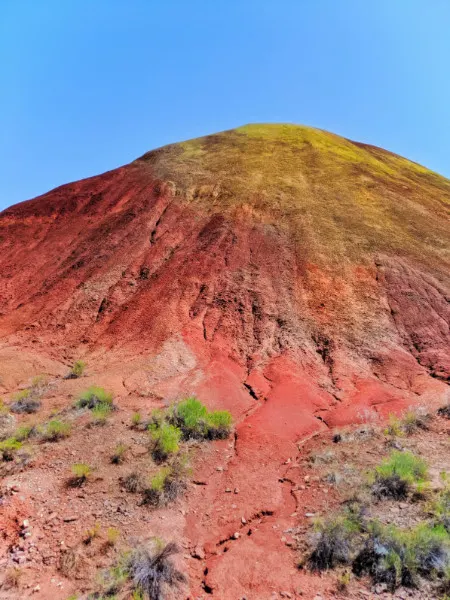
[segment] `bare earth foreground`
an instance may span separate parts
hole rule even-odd
[[[304,463],[306,454],[330,442],[336,428],[381,420],[414,404],[432,411],[449,403],[449,181],[397,155],[314,129],[290,125],[249,125],[238,129],[158,149],[117,170],[65,186],[0,212],[0,392],[5,404],[2,420],[5,430],[25,424],[44,424],[56,417],[72,424],[71,436],[56,442],[28,439],[27,459],[0,462],[0,564],[4,581],[0,598],[64,599],[98,590],[96,573],[113,564],[122,550],[155,535],[182,547],[176,563],[189,579],[173,598],[217,598],[221,600],[340,597],[332,575],[321,576],[299,568],[298,534],[310,519],[306,514],[326,513],[339,502],[338,489],[324,484],[318,469]],[[186,494],[164,508],[152,509],[124,489],[119,479],[136,470],[145,477],[157,470],[148,450],[149,433],[130,425],[134,411],[144,415],[193,394],[211,409],[229,409],[236,424],[228,440],[189,443],[192,469]],[[116,408],[104,425],[93,425],[89,412],[72,409],[77,395],[92,384],[112,391]],[[9,412],[16,393],[42,374],[46,379],[39,389],[40,409],[31,415]],[[435,421],[427,438],[416,442],[429,459],[448,452],[448,420]],[[79,488],[66,487],[72,464],[82,462],[94,467],[89,482]],[[76,358],[86,361],[86,374],[76,379],[64,379]],[[353,598],[370,598],[370,588],[357,581],[348,592]],[[124,462],[116,466],[109,459],[119,441],[127,447]],[[352,460],[362,469],[371,459],[353,447]],[[107,544],[106,530],[113,527],[121,533],[116,544]],[[370,446],[379,459],[386,451],[376,435]],[[97,522],[99,530],[89,544],[82,541]],[[20,582],[10,582],[13,568],[20,568]]]

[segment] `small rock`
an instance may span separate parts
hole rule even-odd
[[[24,520],[22,524],[22,528],[26,529],[27,528],[29,527],[29,520],[27,519],[25,520]]]
[[[234,491],[235,494],[238,494],[239,492],[239,488],[235,488]]]
[[[240,535],[240,533],[239,532],[235,532],[232,537],[234,538],[232,539],[239,539]]]
[[[231,493],[232,492],[231,488],[226,488],[225,491],[227,493]]]
[[[241,522],[244,526],[247,522],[246,519],[244,518],[246,517],[241,517]]]
[[[68,522],[72,522],[78,520],[78,516],[74,515],[70,515],[70,516],[63,517],[63,521],[67,523]]]
[[[33,588],[32,592],[35,593],[40,591],[40,586],[39,584],[37,585]]]
[[[218,466],[217,468],[216,466],[216,471],[220,472],[224,472],[222,471],[224,470],[222,466]]]
[[[292,594],[290,592],[284,591],[282,591],[279,593],[281,597],[286,598],[292,598]]]
[[[307,512],[306,514],[305,512],[305,517],[310,518],[314,517],[315,515],[315,513]]]

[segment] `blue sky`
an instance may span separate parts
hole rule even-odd
[[[238,126],[250,122],[293,122],[315,126],[395,151],[450,177],[450,2],[443,0],[142,0],[0,0],[0,208],[36,196],[60,184],[103,172],[130,161],[152,148],[168,143]]]

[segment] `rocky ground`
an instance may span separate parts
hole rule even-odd
[[[173,596],[196,599],[213,597],[257,600],[279,598],[433,598],[425,593],[399,589],[393,597],[380,586],[373,589],[368,581],[352,578],[344,593],[337,590],[338,573],[330,572],[320,575],[297,567],[303,553],[308,551],[312,520],[330,514],[360,485],[365,473],[389,452],[389,441],[376,418],[369,415],[363,424],[341,428],[315,427],[292,444],[281,437],[276,444],[272,431],[260,423],[276,423],[276,413],[258,417],[258,410],[249,411],[228,440],[188,444],[192,467],[186,494],[167,507],[157,509],[140,505],[140,495],[127,492],[121,482],[132,470],[147,478],[158,469],[149,452],[149,432],[132,426],[132,415],[138,410],[144,417],[165,403],[158,394],[140,396],[124,387],[125,378],[112,372],[94,373],[92,367],[80,379],[63,379],[68,368],[55,362],[27,362],[26,355],[20,369],[11,369],[10,391],[3,395],[6,408],[18,388],[27,386],[38,369],[47,370],[40,396],[41,408],[33,415],[15,415],[4,408],[1,421],[6,429],[28,424],[38,425],[55,418],[71,423],[71,436],[54,443],[30,437],[19,460],[0,463],[2,472],[0,513],[2,521],[1,548],[2,598],[48,598],[63,599],[99,590],[98,573],[115,563],[121,552],[153,536],[176,541],[183,550],[177,560],[189,579],[189,586]],[[398,443],[424,457],[430,465],[433,485],[439,485],[438,473],[450,470],[449,421],[443,417],[434,417],[428,430],[398,439]],[[78,393],[93,384],[107,386],[114,394],[115,409],[102,426],[93,424],[90,412],[72,407]],[[384,521],[408,526],[423,519],[423,507],[419,504],[387,502],[371,505],[371,512]],[[73,463],[86,462],[93,468],[88,481],[80,488],[68,487]],[[111,457],[119,441],[127,448],[122,465],[111,464]],[[12,353],[4,351],[4,364],[12,364]],[[107,540],[111,530],[116,531],[114,544]],[[332,438],[338,434],[343,438],[338,444]],[[28,369],[30,376],[17,382]],[[253,470],[257,459],[258,471]]]

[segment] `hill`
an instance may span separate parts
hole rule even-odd
[[[221,598],[234,598],[256,585],[245,568],[233,585],[225,574],[262,551],[280,573],[258,571],[262,590],[288,575],[278,564],[280,550],[269,532],[220,557],[211,549],[236,529],[235,515],[274,515],[287,519],[286,485],[280,483],[282,463],[297,452],[297,443],[328,428],[384,417],[415,403],[434,408],[447,402],[450,371],[448,298],[450,231],[448,225],[450,181],[413,162],[389,152],[309,127],[273,124],[248,126],[156,149],[129,164],[99,176],[66,185],[0,212],[0,393],[9,394],[40,371],[59,379],[75,358],[87,361],[93,381],[113,388],[123,409],[159,406],[194,393],[211,408],[230,409],[236,422],[236,433],[225,471],[210,472],[211,482],[196,499],[200,512],[208,506],[223,506],[223,488],[240,490],[232,499],[236,508],[198,520],[186,519],[183,530],[194,546],[205,546],[208,581],[202,585]],[[61,381],[60,406],[76,391]]]

